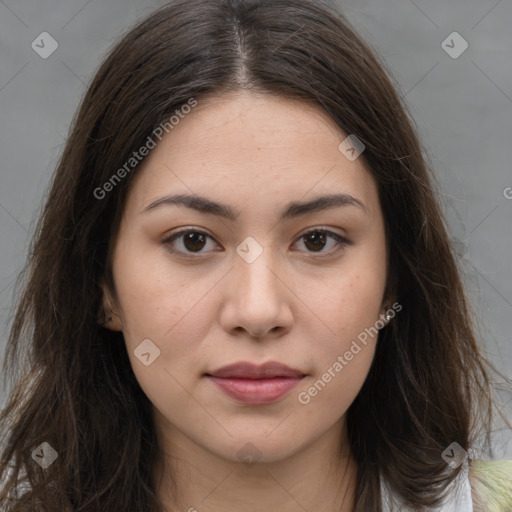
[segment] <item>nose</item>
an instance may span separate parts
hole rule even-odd
[[[229,274],[220,321],[224,329],[232,334],[238,331],[244,331],[254,338],[264,338],[281,336],[290,330],[293,320],[293,316],[290,302],[293,298],[293,293],[286,284],[286,277],[282,269],[273,257],[269,248],[265,248],[256,260],[250,263],[237,255],[234,262],[234,268]]]

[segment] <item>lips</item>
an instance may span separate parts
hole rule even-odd
[[[278,362],[269,362],[259,366],[248,362],[241,362],[225,366],[208,374],[215,377],[224,378],[253,379],[269,379],[279,377],[301,377],[305,375],[298,370],[296,370]]]
[[[283,397],[301,381],[305,374],[298,370],[277,362],[269,362],[259,366],[246,362],[241,362],[225,366],[206,375],[207,378],[226,394],[237,401],[248,404],[265,404],[274,402]]]

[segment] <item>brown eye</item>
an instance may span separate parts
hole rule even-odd
[[[189,230],[183,230],[173,234],[173,235],[164,241],[164,243],[168,248],[172,252],[187,254],[207,252],[202,250],[207,245],[207,241],[212,238],[208,234],[201,231],[187,229]],[[175,241],[179,241],[181,238],[181,244],[175,244]],[[176,249],[176,245],[182,246]]]
[[[199,251],[204,247],[206,238],[202,233],[195,232],[191,232],[184,235],[183,242],[184,246],[189,250],[193,252]]]
[[[345,245],[351,245],[350,241],[335,232],[329,230],[316,228],[318,229],[311,230],[300,237],[309,252],[325,254],[330,254],[342,249]],[[328,244],[329,239],[334,240],[334,244],[331,244],[331,248],[325,251],[323,250]]]
[[[325,245],[327,240],[325,233],[313,232],[304,236],[305,243],[308,248],[317,251],[322,250]]]

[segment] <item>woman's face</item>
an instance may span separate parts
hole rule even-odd
[[[122,331],[135,376],[154,407],[156,428],[170,442],[178,438],[227,460],[283,460],[324,437],[327,432],[342,433],[345,413],[363,385],[373,358],[376,340],[364,330],[382,324],[386,275],[386,240],[376,184],[360,158],[349,159],[337,148],[345,137],[325,113],[301,101],[245,92],[227,95],[201,103],[182,119],[147,156],[131,185],[113,255],[113,272],[118,302],[109,301],[119,314],[108,327]],[[187,195],[188,207],[169,198],[176,195]],[[338,200],[324,203],[319,198],[338,195]]]

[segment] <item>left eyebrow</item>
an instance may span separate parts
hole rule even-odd
[[[228,205],[214,201],[202,196],[182,194],[164,196],[153,201],[139,213],[144,213],[160,207],[173,205],[182,206],[195,210],[201,213],[219,216],[235,222],[238,218],[241,212]],[[307,202],[290,202],[282,211],[279,218],[281,221],[312,213],[334,208],[350,206],[358,208],[367,215],[368,210],[364,203],[358,199],[348,194],[343,193],[326,195],[315,198]]]

